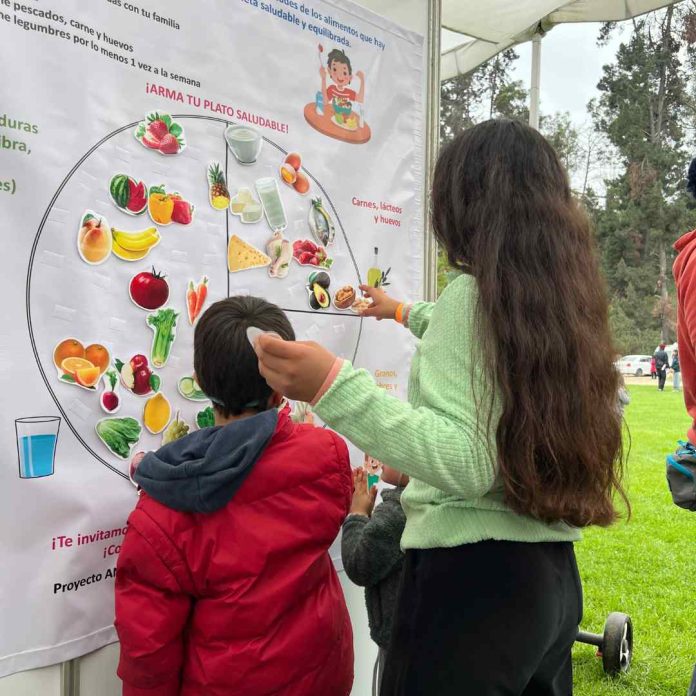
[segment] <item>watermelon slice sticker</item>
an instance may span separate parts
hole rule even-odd
[[[141,215],[147,209],[148,201],[148,188],[145,183],[134,178],[126,174],[116,174],[111,179],[109,187],[110,196],[116,207],[124,212],[134,216]]]

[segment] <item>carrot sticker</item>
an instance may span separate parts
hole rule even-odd
[[[188,288],[186,294],[186,302],[188,314],[189,322],[192,326],[195,320],[195,313],[197,302],[197,297],[193,282],[189,280]]]
[[[204,276],[196,286],[193,281],[189,281],[186,296],[186,301],[189,323],[193,326],[201,312],[207,298],[208,286],[208,278]]]

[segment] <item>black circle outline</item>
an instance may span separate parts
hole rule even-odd
[[[135,121],[119,128],[106,135],[94,145],[80,158],[60,184],[50,201],[40,222],[31,250],[27,270],[25,299],[28,331],[32,349],[39,371],[47,389],[67,425],[75,437],[91,455],[110,470],[127,480],[129,476],[115,467],[94,451],[84,440],[73,425],[52,387],[40,360],[33,329],[31,314],[31,283],[34,262],[39,241],[49,215],[58,198],[69,181],[83,163],[100,147],[111,138],[129,129],[136,128],[140,121]],[[360,284],[362,284],[359,268],[344,229],[332,200],[318,181],[307,169],[303,168],[305,172],[322,193],[332,210],[339,226]],[[225,119],[208,116],[185,114],[172,114],[173,119],[197,119],[215,121],[227,125],[234,123]],[[360,322],[353,358],[353,363],[356,358],[362,333],[363,317],[357,317]],[[287,156],[287,151],[265,136],[262,136],[263,140]],[[284,310],[299,312],[304,310]]]

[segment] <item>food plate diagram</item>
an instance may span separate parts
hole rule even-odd
[[[210,116],[171,115],[161,111],[134,115],[134,121],[108,133],[74,164],[49,202],[36,233],[29,260],[26,289],[26,312],[31,345],[40,374],[65,423],[90,456],[121,477],[127,478],[130,452],[158,449],[168,426],[181,420],[200,428],[210,424],[210,404],[193,379],[193,337],[197,320],[213,302],[242,293],[262,297],[286,310],[299,340],[317,340],[337,354],[356,361],[363,321],[353,306],[362,279],[350,242],[328,192],[312,172],[312,158],[296,142],[289,151],[249,126]]]

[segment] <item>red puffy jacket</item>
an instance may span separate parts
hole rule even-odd
[[[675,243],[674,247],[678,254],[673,265],[673,273],[677,289],[678,350],[685,405],[692,422],[687,435],[689,441],[696,446],[696,229],[684,235]]]
[[[116,625],[121,643],[119,671],[125,696],[349,696],[353,679],[353,647],[350,620],[340,584],[328,552],[350,507],[352,484],[346,443],[331,431],[292,423],[287,409],[278,414],[272,411],[219,428],[204,429],[146,456],[135,475],[144,492],[128,521],[128,530],[119,556],[116,579]]]

